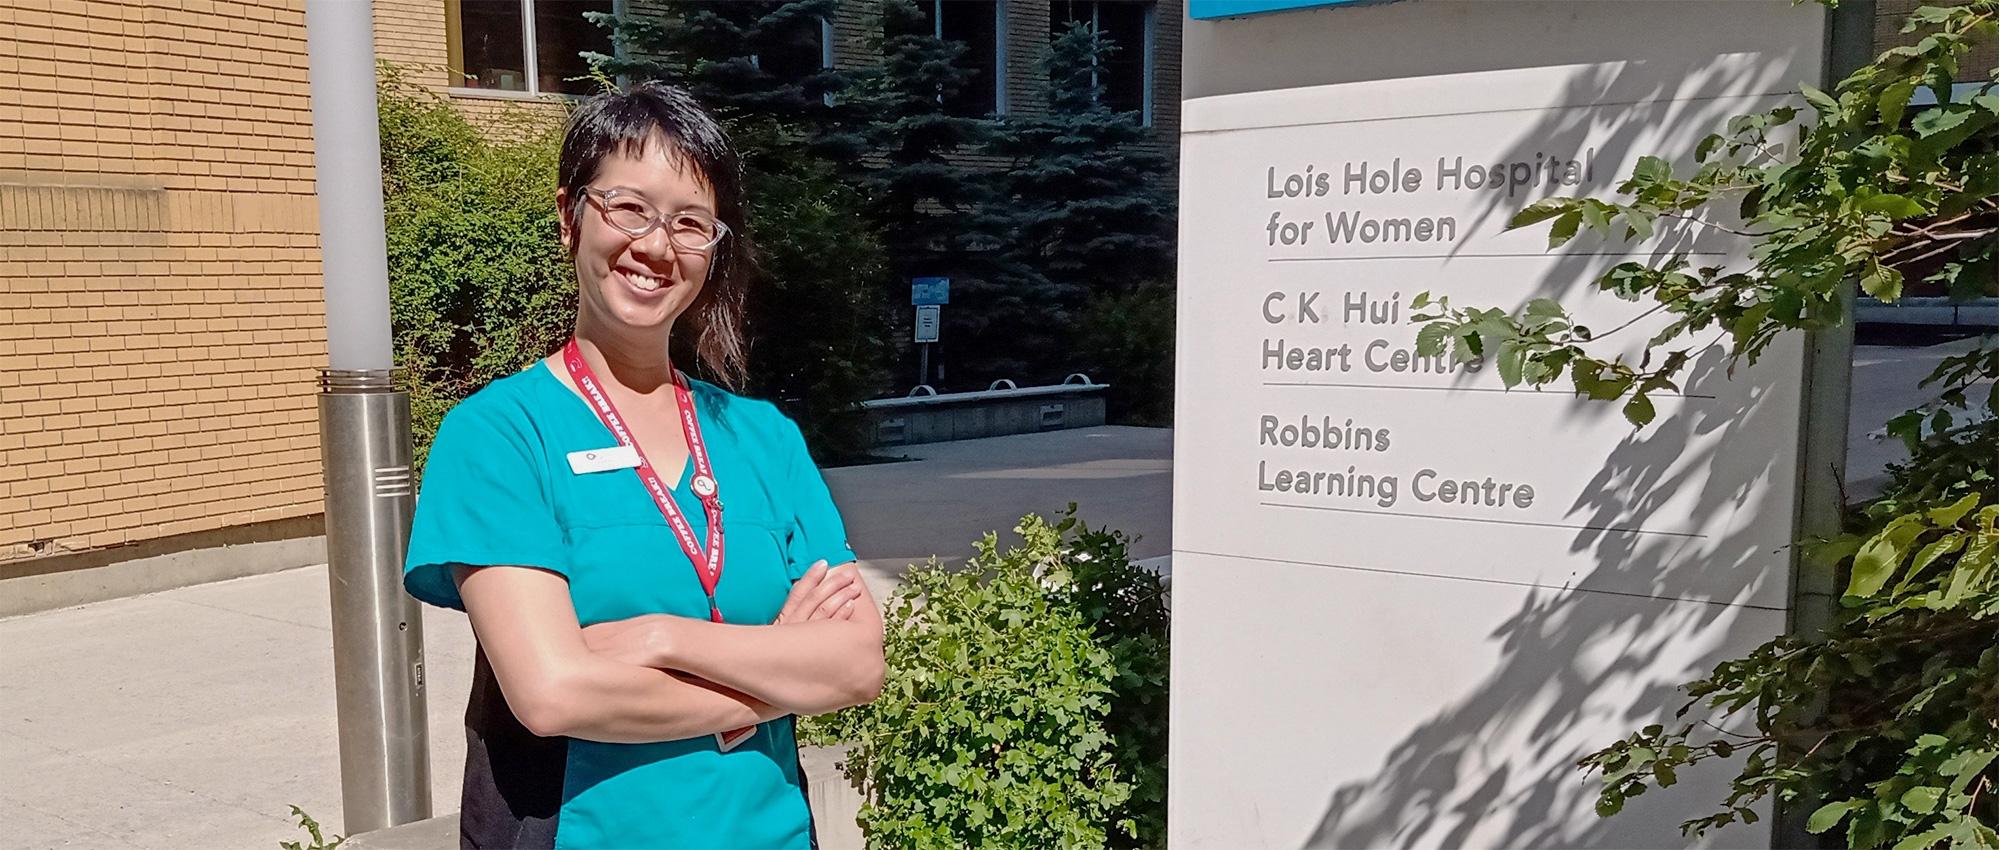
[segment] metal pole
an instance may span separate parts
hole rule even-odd
[[[344,828],[349,835],[429,818],[431,811],[422,625],[418,604],[402,589],[401,575],[414,502],[410,466],[408,395],[390,390],[390,371],[329,370],[322,373],[319,405],[326,494],[327,538]]]
[[[319,398],[344,832],[354,834],[428,818],[431,808],[421,620],[417,603],[401,590],[401,570],[413,509],[408,397],[393,386],[371,5],[363,0],[307,0],[305,7],[330,364],[321,374]]]
[[[926,384],[928,380],[930,370],[929,365],[930,343],[922,343],[920,346],[920,365],[919,378],[917,382],[917,386],[922,386]]]
[[[1851,280],[1842,283],[1844,323],[1809,334],[1803,385],[1798,509],[1795,533],[1800,538],[1831,537],[1841,530],[1850,410],[1855,324],[1854,297],[1857,284]],[[1826,89],[1871,60],[1875,0],[1850,0],[1828,11],[1824,85]],[[1837,608],[1840,589],[1831,571],[1809,569],[1797,546],[1792,547],[1792,584],[1787,633],[1810,640],[1820,635],[1830,623]],[[1777,801],[1771,825],[1772,847],[1801,848],[1831,847],[1830,836],[1814,835],[1806,828],[1808,815],[1823,801]],[[1816,715],[1825,711],[1823,702],[1807,709]]]

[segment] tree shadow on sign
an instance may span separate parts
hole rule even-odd
[[[1762,487],[1789,492],[1797,463],[1789,452],[1753,454],[1743,434],[1789,432],[1797,425],[1797,387],[1768,378],[1797,363],[1784,354],[1751,373],[1730,375],[1725,350],[1711,345],[1690,369],[1686,397],[1660,400],[1660,420],[1623,440],[1570,505],[1565,522],[1588,528],[1573,535],[1568,550],[1595,565],[1560,582],[1549,579],[1522,594],[1510,616],[1486,634],[1486,649],[1497,650],[1493,670],[1395,743],[1371,775],[1336,787],[1305,848],[1678,846],[1680,821],[1713,810],[1725,793],[1732,766],[1717,764],[1692,772],[1676,787],[1634,800],[1615,820],[1591,815],[1597,782],[1576,769],[1575,760],[1649,723],[1675,723],[1671,713],[1685,700],[1678,686],[1767,638],[1784,625],[1791,499],[1772,498]],[[1661,151],[1685,151],[1743,104],[1698,99],[1665,109],[1553,110],[1504,157],[1555,149],[1550,138],[1576,143],[1608,133],[1604,149],[1639,144],[1646,122],[1679,122]],[[1726,79],[1703,67],[1676,74],[1635,62],[1618,72],[1579,75],[1566,102],[1632,102],[1724,91],[1759,92],[1781,88],[1768,79]],[[1538,296],[1575,299],[1614,258],[1567,256],[1539,282]],[[1762,846],[1768,839],[1761,825],[1713,834],[1710,844]],[[1571,413],[1591,420],[1618,414],[1614,405],[1575,401]],[[1513,208],[1496,202],[1474,227],[1503,222]],[[1670,524],[1702,531],[1687,535],[1633,532]]]

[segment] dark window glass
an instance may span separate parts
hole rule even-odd
[[[964,87],[946,106],[954,114],[968,116],[984,116],[997,110],[998,58],[996,4],[990,0],[944,0],[938,4],[942,8],[941,35],[944,40],[962,43],[966,46],[957,64],[971,72]]]
[[[453,57],[459,66],[454,72],[462,72],[456,84],[467,87],[523,91],[528,89],[523,41],[522,0],[459,0],[458,56]]]
[[[1098,25],[1101,38],[1109,40],[1117,49],[1099,70],[1099,79],[1103,89],[1102,96],[1106,105],[1117,111],[1142,112],[1146,96],[1146,40],[1147,6],[1141,3],[1121,2],[1100,2],[1098,6]]]
[[[825,62],[824,24],[819,18],[801,18],[792,22],[783,30],[774,34],[773,42],[769,42],[756,58],[761,69],[779,80],[796,83],[804,80],[823,70]],[[783,3],[764,3],[764,15]]]
[[[533,0],[539,91],[544,93],[589,94],[596,92],[597,84],[590,79],[576,79],[589,75],[589,64],[579,55],[586,51],[610,55],[612,47],[608,31],[585,18],[585,12],[613,12],[613,0]]]
[[[1050,7],[1050,30],[1052,39],[1065,34],[1073,23],[1095,24],[1100,36],[1117,48],[1098,70],[1102,101],[1113,110],[1142,114],[1148,93],[1146,89],[1148,21],[1151,3],[1110,0],[1053,0]]]
[[[1093,19],[1094,0],[1050,0],[1050,31],[1051,41],[1067,33],[1072,23],[1079,22],[1090,23]]]

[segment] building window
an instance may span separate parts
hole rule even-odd
[[[456,87],[537,95],[592,93],[596,84],[585,78],[591,70],[580,54],[586,51],[608,54],[614,52],[609,32],[584,18],[586,12],[615,13],[617,0],[446,0],[448,65],[454,70]]]
[[[965,48],[957,61],[960,66],[971,72],[966,84],[946,105],[949,113],[973,117],[1006,113],[1005,82],[1005,5],[998,0],[915,0],[935,38],[962,43]]]
[[[773,48],[750,58],[759,69],[782,81],[798,83],[833,66],[833,35],[831,21],[821,18],[802,19],[781,34],[782,42]],[[784,4],[780,2],[763,4],[769,7],[761,10],[761,14],[767,14]]]
[[[1101,100],[1113,110],[1137,113],[1143,126],[1153,125],[1153,66],[1155,15],[1155,3],[1130,0],[1052,0],[1050,27],[1052,38],[1067,32],[1072,23],[1081,22],[1092,25],[1102,38],[1116,46],[1117,50],[1096,71],[1095,78],[1101,86]]]

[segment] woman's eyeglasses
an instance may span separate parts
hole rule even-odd
[[[651,203],[634,193],[621,189],[602,190],[592,187],[583,187],[582,192],[597,205],[608,224],[635,239],[643,237],[657,228],[665,228],[670,241],[679,249],[695,252],[705,252],[715,247],[729,234],[729,228],[710,214],[699,210],[689,210],[663,215]]]

